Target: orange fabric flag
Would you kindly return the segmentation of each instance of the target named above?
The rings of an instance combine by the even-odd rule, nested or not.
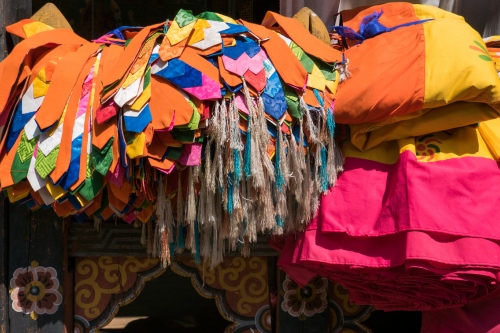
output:
[[[169,129],[173,123],[173,126],[180,126],[188,124],[190,122],[193,111],[192,107],[186,100],[184,96],[173,84],[166,80],[152,74],[151,81],[151,92],[150,109],[152,117],[152,124],[154,129]]]
[[[243,24],[262,41],[261,47],[262,46],[271,60],[279,75],[287,84],[297,88],[297,89],[304,90],[307,79],[307,72],[287,44],[274,32],[260,25],[247,22],[243,20],[239,20]]]
[[[37,113],[36,118],[37,123],[43,131],[59,120],[82,69],[90,57],[97,51],[100,46],[99,44],[89,43],[80,48],[74,53],[66,55],[58,64],[53,75],[53,81],[41,107]]]
[[[91,58],[83,67],[77,80],[74,88],[69,99],[63,122],[63,129],[61,141],[59,148],[55,169],[51,172],[50,177],[54,183],[57,183],[60,179],[68,170],[71,161],[72,139],[73,131],[79,104],[84,81],[95,62],[97,58]],[[81,154],[86,156],[86,151],[82,150]]]
[[[325,44],[315,36],[310,33],[297,19],[283,16],[274,12],[268,11],[262,22],[262,25],[270,29],[277,23],[283,32],[290,38],[308,54],[331,64],[342,61],[342,53]]]
[[[35,38],[29,38],[24,40],[17,44],[13,51],[2,61],[3,67],[2,75],[0,78],[0,113],[3,112],[11,93],[15,88],[21,66],[26,63],[27,60],[33,61],[37,57],[32,58],[32,52],[29,51],[48,44],[56,45],[67,44],[82,45],[90,43],[78,36],[68,29],[57,29],[55,30],[47,31],[37,34]]]
[[[160,24],[152,25],[144,28],[133,37],[129,44],[125,47],[125,51],[121,55],[112,67],[110,71],[106,71],[102,79],[104,88],[124,79],[125,75],[134,62],[143,44],[152,31],[161,27],[164,23]],[[103,100],[106,100],[113,95],[120,85],[110,90],[103,96]]]

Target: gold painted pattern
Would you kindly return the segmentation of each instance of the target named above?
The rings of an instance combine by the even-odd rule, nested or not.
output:
[[[133,286],[137,278],[137,273],[151,268],[159,264],[159,259],[129,257],[123,258],[115,258],[103,256],[105,257],[83,259],[79,261],[76,268],[77,282],[75,286],[75,312],[90,320],[97,318],[107,306],[111,296],[117,294],[125,292]]]

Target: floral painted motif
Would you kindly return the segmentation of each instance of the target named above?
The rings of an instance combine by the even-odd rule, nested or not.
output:
[[[16,269],[10,282],[12,305],[13,309],[17,312],[21,312],[25,314],[30,314],[33,319],[37,319],[37,315],[44,314],[54,314],[57,310],[62,302],[62,296],[58,289],[60,284],[57,278],[57,273],[55,269],[51,267],[38,266],[37,262],[32,262],[31,266]]]
[[[489,52],[480,42],[476,41],[473,42],[477,45],[476,46],[472,45],[469,46],[471,49],[477,51],[481,53],[483,53],[478,56],[483,60],[488,61],[492,61],[491,56]]]
[[[438,145],[442,143],[441,141],[431,137],[433,135],[426,135],[417,139],[416,148],[416,154],[418,160],[423,160],[430,161],[434,159],[434,154],[442,152],[441,151]]]
[[[327,279],[318,276],[313,279],[303,288],[302,288],[287,275],[283,283],[283,290],[285,291],[284,298],[281,305],[282,310],[289,313],[292,316],[304,320],[308,317],[310,317],[318,313],[322,313],[327,307],[327,293],[328,283]]]

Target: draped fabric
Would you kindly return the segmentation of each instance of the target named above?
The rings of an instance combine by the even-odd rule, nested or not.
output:
[[[493,35],[500,34],[500,7],[497,0],[476,0],[472,1],[466,0],[408,0],[407,2],[437,6],[445,10],[450,11],[465,17],[466,21],[485,37]],[[335,14],[341,11],[362,6],[370,6],[390,2],[398,2],[389,0],[334,0],[330,1],[310,0],[281,0],[280,5],[280,11],[282,15],[291,16],[304,6],[308,7],[316,13],[323,21],[329,30],[331,26],[335,23]]]
[[[332,37],[343,47],[350,74],[349,79],[339,84],[335,105],[336,121],[349,130],[341,139],[341,149],[345,158],[344,169],[334,187],[322,197],[316,217],[303,233],[276,238],[271,243],[282,253],[277,264],[301,285],[318,273],[347,287],[354,304],[371,304],[382,310],[424,310],[422,333],[498,332],[500,321],[497,312],[487,310],[500,302],[500,231],[497,227],[500,171],[500,145],[498,37],[481,39],[481,35],[494,33],[497,10],[491,2],[474,2],[474,7],[464,1],[428,1],[432,6],[393,2],[343,13],[343,24]],[[322,10],[319,3],[304,3],[320,14],[377,3],[373,1],[339,1]],[[475,90],[480,87],[487,89],[476,95]],[[475,32],[466,22],[471,23],[480,33]],[[444,11],[438,7],[451,10],[459,15]]]

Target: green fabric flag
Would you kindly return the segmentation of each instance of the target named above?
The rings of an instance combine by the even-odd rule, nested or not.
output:
[[[194,142],[195,136],[195,131],[193,130],[181,130],[174,128],[171,132],[173,139],[178,141],[190,143]]]
[[[293,88],[290,87],[283,82],[282,83],[283,91],[284,93],[286,102],[288,107],[288,114],[294,118],[299,119],[303,117],[303,115],[301,111],[300,110],[299,103],[299,99],[296,93]]]
[[[213,12],[203,12],[196,17],[201,18],[203,18],[202,19],[214,21],[223,22],[222,18],[221,18],[216,14]]]
[[[175,18],[175,20],[179,26],[181,28],[194,22],[197,20],[197,17],[193,15],[191,11],[180,9]]]
[[[98,171],[101,175],[106,176],[106,175],[113,160],[113,152],[111,148],[113,143],[114,138],[111,138],[105,145],[102,150],[97,149],[94,145],[92,148],[92,153],[93,165],[96,171]]]
[[[19,152],[17,152],[14,159],[11,169],[11,175],[15,184],[19,183],[21,181],[27,177],[29,167],[30,163],[31,160],[26,160],[23,162],[20,157]]]
[[[23,163],[29,160],[33,157],[34,150],[38,139],[37,137],[32,139],[33,140],[28,140],[28,139],[23,129],[22,134],[22,135],[18,148],[17,153],[19,156],[21,162]]]
[[[166,158],[173,160],[178,160],[180,157],[182,153],[183,148],[181,147],[169,147],[167,150],[166,154]]]
[[[90,201],[96,197],[98,193],[102,190],[103,186],[103,177],[100,173],[95,171],[84,181],[83,186],[79,191],[79,194],[87,200]]]
[[[40,149],[38,150],[35,165],[35,169],[42,178],[47,178],[48,176],[55,168],[57,158],[60,147],[56,146],[46,157]]]

